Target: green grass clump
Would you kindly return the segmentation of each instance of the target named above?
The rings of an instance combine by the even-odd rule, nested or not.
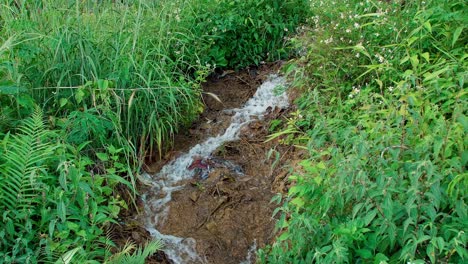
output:
[[[194,64],[186,65],[184,48],[178,39],[186,30],[181,27],[175,27],[176,19],[169,15],[179,6],[171,4],[137,1],[125,4],[91,4],[86,1],[77,5],[63,1],[45,1],[37,9],[27,4],[19,8],[12,5],[2,10],[2,17],[6,17],[2,31],[3,36],[16,36],[16,44],[10,53],[11,60],[16,62],[14,81],[29,89],[32,97],[42,105],[46,114],[57,118],[70,116],[74,121],[66,126],[71,131],[81,130],[83,135],[76,135],[79,139],[91,140],[95,135],[85,127],[73,127],[73,124],[82,124],[84,116],[105,119],[114,125],[113,129],[103,124],[106,133],[101,133],[106,139],[116,137],[111,134],[119,133],[124,139],[120,143],[128,141],[136,149],[141,148],[144,156],[145,146],[156,146],[160,148],[181,125],[192,121],[202,108],[199,98],[200,94],[200,83],[209,71],[208,67]],[[176,47],[182,51],[179,57],[170,57]],[[190,76],[186,73],[190,70],[194,73]]]
[[[261,262],[272,263],[463,263],[468,261],[468,222],[467,201],[468,197],[467,150],[467,78],[466,27],[468,19],[466,1],[358,1],[348,0],[339,2],[311,1],[313,15],[306,31],[295,40],[300,57],[286,69],[304,94],[297,102],[298,110],[288,123],[286,141],[307,146],[310,156],[300,163],[301,167],[290,179],[292,184],[284,203],[277,211],[281,214],[277,226],[280,234],[273,245],[260,251]]]

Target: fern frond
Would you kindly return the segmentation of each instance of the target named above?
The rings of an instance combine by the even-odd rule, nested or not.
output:
[[[162,240],[153,240],[146,244],[143,248],[141,246],[132,253],[134,254],[129,253],[135,249],[135,245],[131,242],[127,242],[121,252],[115,254],[108,259],[105,263],[110,264],[144,264],[147,257],[151,256],[159,250],[161,250],[163,246]]]
[[[33,204],[39,202],[39,199],[34,199],[40,194],[41,188],[41,179],[45,173],[44,167],[53,155],[55,146],[50,141],[51,132],[46,129],[43,120],[43,116],[41,110],[37,107],[34,113],[28,118],[24,120],[22,125],[19,129],[19,133],[10,137],[5,137],[1,145],[5,146],[1,159],[0,172],[0,207],[5,210],[15,210],[27,208]]]

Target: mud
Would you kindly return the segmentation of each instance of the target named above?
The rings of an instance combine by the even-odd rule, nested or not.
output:
[[[251,252],[256,248],[260,248],[271,242],[274,237],[274,229],[275,219],[271,217],[276,205],[270,202],[274,195],[287,189],[286,180],[289,172],[303,153],[291,147],[279,144],[277,139],[265,143],[271,119],[282,119],[288,110],[271,109],[264,120],[256,120],[242,128],[240,140],[223,145],[207,160],[201,161],[193,167],[200,170],[199,176],[187,182],[183,189],[173,194],[172,201],[167,204],[170,208],[169,213],[157,228],[161,233],[184,237],[190,237],[196,240],[198,253],[206,263],[223,264],[248,262],[255,263],[255,255]],[[204,94],[203,99],[207,108],[198,121],[185,131],[175,136],[175,143],[172,149],[160,160],[147,165],[146,170],[150,173],[156,173],[164,164],[206,138],[220,133],[229,125],[230,113],[224,109],[241,107],[255,92],[257,87],[272,73],[278,71],[279,64],[238,73],[214,76],[204,85]],[[127,227],[134,227],[126,232],[134,242],[140,243],[149,237],[138,224],[138,217],[133,220],[127,222]],[[171,263],[162,252],[149,259],[147,263]],[[211,169],[205,170],[208,163]]]

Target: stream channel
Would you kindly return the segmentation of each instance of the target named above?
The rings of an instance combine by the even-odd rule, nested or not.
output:
[[[164,242],[164,260],[155,263],[215,263],[254,263],[256,248],[264,246],[273,239],[274,220],[271,215],[274,208],[270,201],[276,191],[278,173],[283,180],[286,174],[274,169],[270,158],[273,147],[277,157],[278,153],[285,152],[284,147],[272,142],[264,143],[265,139],[268,134],[269,121],[280,116],[289,107],[288,96],[285,91],[285,78],[270,73],[270,69],[229,76],[225,80],[213,82],[212,91],[204,92],[221,95],[217,98],[210,96],[204,96],[205,103],[210,110],[208,114],[202,115],[201,122],[179,138],[174,138],[177,151],[169,152],[163,160],[150,166],[142,177],[149,187],[143,197],[144,212],[140,219],[151,236]]]

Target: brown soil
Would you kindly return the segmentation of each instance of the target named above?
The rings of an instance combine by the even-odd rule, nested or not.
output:
[[[192,180],[180,191],[173,193],[173,199],[168,205],[170,209],[168,216],[162,225],[157,227],[160,232],[181,237],[190,237],[196,240],[198,254],[208,263],[219,264],[240,263],[246,260],[247,254],[254,242],[259,249],[271,242],[274,237],[274,227],[275,221],[272,214],[276,204],[269,203],[276,193],[285,192],[287,176],[302,153],[292,147],[279,144],[277,139],[265,143],[271,119],[281,119],[287,110],[271,109],[264,120],[256,120],[241,129],[241,140],[228,143],[218,149],[212,156],[216,159],[227,161],[241,167],[244,175],[240,175],[223,167],[212,169],[205,180]],[[231,115],[224,110],[242,106],[255,92],[268,75],[278,70],[278,64],[258,69],[212,78],[204,85],[206,110],[191,128],[176,136],[174,148],[161,160],[149,164],[146,169],[150,173],[156,173],[164,164],[206,138],[221,133],[229,124]],[[149,236],[138,226],[138,220],[127,222],[127,228],[135,228],[125,233],[139,244]],[[148,263],[170,263],[161,253],[149,259]],[[221,103],[209,93],[215,94],[223,103]]]

